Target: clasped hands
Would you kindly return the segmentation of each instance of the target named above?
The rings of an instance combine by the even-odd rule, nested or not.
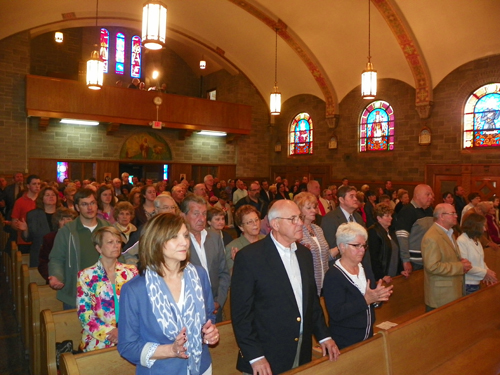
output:
[[[185,346],[185,344],[188,340],[186,333],[186,327],[183,327],[171,346],[172,353],[172,357],[187,359],[188,355],[186,353],[187,349]],[[214,345],[218,343],[219,339],[219,335],[217,327],[213,324],[211,320],[208,320],[202,328],[202,339],[204,344],[210,345]]]

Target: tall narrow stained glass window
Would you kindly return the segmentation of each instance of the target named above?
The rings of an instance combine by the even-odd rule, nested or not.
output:
[[[117,33],[116,36],[116,43],[115,62],[116,60],[115,67],[115,73],[118,74],[124,74],[125,51],[125,37],[123,33]]]
[[[359,152],[372,151],[390,151],[394,150],[394,136],[395,132],[394,125],[394,112],[391,106],[386,101],[375,101],[371,103],[363,110],[360,121],[359,142]]]
[[[103,62],[104,64],[104,68],[103,72],[108,74],[108,70],[109,42],[109,33],[107,29],[103,28],[100,31],[100,58]]]
[[[141,74],[141,38],[136,35],[132,37],[131,44],[131,77],[136,78],[140,78]]]
[[[290,126],[289,139],[289,155],[306,155],[313,154],[313,121],[308,113],[299,113],[293,120]]]
[[[464,111],[464,121],[463,148],[466,149],[478,147],[500,146],[500,83],[493,83],[481,87],[474,92],[469,98],[466,103]]]

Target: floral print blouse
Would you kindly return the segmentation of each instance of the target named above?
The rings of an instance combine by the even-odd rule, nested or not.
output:
[[[94,266],[84,269],[78,273],[77,291],[77,301],[78,314],[82,327],[82,339],[80,345],[80,349],[85,352],[115,346],[107,338],[108,332],[117,327],[115,312],[115,299],[113,286],[107,276],[104,268],[100,260]],[[118,301],[122,285],[137,275],[139,270],[134,266],[117,262],[115,270],[115,287]]]

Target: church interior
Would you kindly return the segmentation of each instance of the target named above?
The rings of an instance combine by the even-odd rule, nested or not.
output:
[[[442,193],[461,184],[466,194],[477,191],[484,201],[500,194],[500,0],[161,0],[167,10],[165,40],[160,40],[158,50],[144,47],[143,5],[161,1],[111,0],[80,1],[74,0],[0,0],[0,175],[10,183],[14,173],[35,174],[47,181],[94,178],[100,182],[126,172],[142,179],[201,182],[207,173],[222,180],[239,178],[247,182],[266,179],[273,182],[279,176],[292,182],[306,177],[319,182],[322,189],[346,179],[358,188],[367,183],[375,191],[391,179],[393,187],[413,191],[418,184],[430,184],[438,203]],[[463,305],[452,304],[447,310],[399,330],[393,336],[380,335],[355,351],[346,351],[336,371],[344,373],[355,368],[357,373],[405,373],[410,362],[417,373],[446,373],[430,365],[464,349],[466,340],[491,339],[485,348],[478,346],[461,360],[479,359],[472,364],[480,374],[484,360],[498,352],[498,309],[498,285],[479,295],[476,303],[469,298]],[[4,265],[0,291],[0,335],[6,345],[0,345],[0,373],[21,374],[30,372],[26,358],[5,277],[14,277]],[[89,59],[107,68],[101,82],[88,83]],[[331,368],[318,357],[313,364],[319,366],[291,373],[331,374]],[[362,92],[362,75],[376,72],[376,92]],[[359,358],[376,358],[396,358],[398,369],[385,367],[389,360],[359,362]],[[500,270],[500,255],[488,253],[490,267]],[[279,108],[272,107],[271,93],[280,93]],[[145,90],[128,88],[137,80],[144,83]],[[419,361],[413,353],[423,351],[428,361]],[[473,321],[478,327],[463,330],[463,325]],[[423,331],[432,345],[421,345]],[[213,358],[226,357],[225,346]],[[71,122],[91,121],[91,126]],[[234,372],[234,357],[228,366]],[[410,294],[416,290],[406,284]],[[401,306],[411,302],[402,298]]]
[[[306,175],[326,185],[347,177],[355,185],[367,182],[380,187],[387,178],[397,187],[411,188],[419,182],[427,182],[439,193],[461,183],[467,191],[481,190],[485,198],[496,193],[498,174],[498,129],[488,136],[491,142],[465,147],[464,115],[469,98],[481,87],[500,81],[498,32],[500,27],[496,19],[500,6],[495,0],[422,1],[412,2],[393,0],[312,2],[292,1],[212,1],[166,2],[168,11],[166,40],[162,50],[141,49],[140,79],[149,88],[166,84],[166,93],[137,92],[116,87],[117,80],[126,88],[131,81],[131,39],[141,35],[142,6],[139,2],[103,0],[95,2],[53,1],[46,3],[22,0],[4,3],[4,17],[0,30],[2,83],[0,122],[2,130],[1,175],[10,176],[13,172],[38,173],[43,179],[54,180],[57,175],[57,162],[68,162],[72,178],[115,176],[128,168],[140,167],[140,173],[160,176],[163,165],[168,164],[170,181],[186,178],[198,180],[209,171],[222,179],[238,177],[250,180],[280,176],[293,180]],[[387,102],[394,115],[390,148],[361,150],[361,122],[370,103]],[[100,41],[100,28],[108,31],[108,70],[101,90],[90,90],[85,86],[86,63]],[[289,133],[295,117],[303,112],[310,116],[313,132],[308,154],[293,154]],[[369,60],[377,74],[377,93],[371,101],[361,97],[361,75]],[[141,161],[138,145],[142,134],[159,141],[158,152]],[[281,114],[270,115],[270,94],[276,85],[281,94]],[[61,118],[98,121],[98,127],[61,124]],[[118,33],[124,37],[124,61],[118,69],[116,49]],[[198,134],[201,130],[225,131],[227,136],[215,137]],[[63,32],[63,43],[55,43],[55,32]],[[149,125],[157,120],[164,126],[158,130]],[[161,96],[164,104],[156,107],[154,97]],[[200,60],[206,61],[206,69],[200,70]],[[160,75],[152,79],[154,70]]]

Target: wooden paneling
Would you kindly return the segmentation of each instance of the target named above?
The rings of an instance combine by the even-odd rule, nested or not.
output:
[[[163,100],[158,112],[159,119],[169,128],[193,130],[206,130],[223,131],[235,134],[249,134],[251,129],[251,106],[182,96],[151,91],[147,92],[110,86],[104,86],[100,91],[90,90],[80,82],[60,79],[28,75],[26,91],[26,108],[29,117],[68,118],[94,120],[102,122],[116,123],[145,126],[157,118],[157,109],[152,100],[159,95]]]
[[[111,173],[111,178],[119,177],[119,162],[117,161],[96,161],[96,175],[95,177],[97,181],[104,181],[104,177],[105,173]],[[85,176],[88,177],[90,176]]]
[[[478,192],[483,200],[489,200],[493,195],[500,196],[500,164],[480,164],[476,165],[468,164],[434,164],[426,166],[426,183],[432,187],[436,196],[436,203],[441,202],[441,194],[445,191],[452,190],[455,185],[461,185],[465,191],[465,196],[472,192]]]

